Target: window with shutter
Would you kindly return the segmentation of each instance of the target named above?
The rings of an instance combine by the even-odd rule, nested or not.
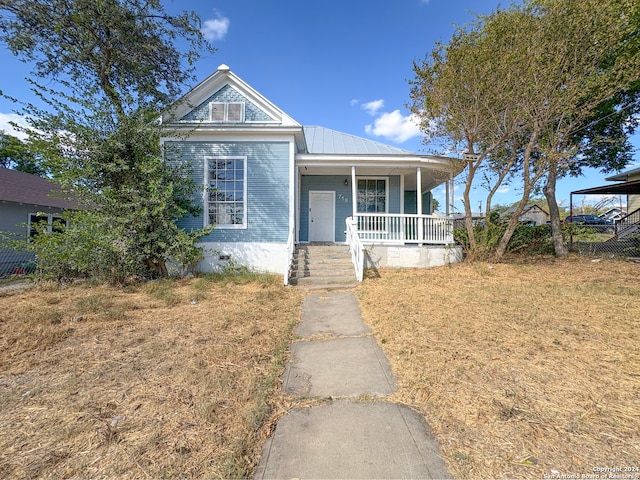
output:
[[[225,118],[225,104],[221,102],[212,102],[210,105],[210,113],[211,121],[218,122],[224,122]]]
[[[240,123],[244,122],[244,116],[245,104],[241,102],[210,102],[210,118],[212,122],[227,123]]]
[[[239,123],[243,122],[244,118],[243,119],[244,103],[227,103],[227,122],[232,123]]]

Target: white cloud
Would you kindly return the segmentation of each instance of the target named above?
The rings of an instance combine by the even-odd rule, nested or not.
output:
[[[358,99],[352,99],[350,102],[350,104],[352,107],[358,104],[361,101]]]
[[[496,193],[501,194],[505,194],[510,192],[510,187],[507,185],[503,185],[505,186],[501,186],[496,192]]]
[[[14,136],[23,140],[28,136],[23,132],[15,130],[15,128],[9,122],[13,122],[19,125],[27,127],[27,125],[23,117],[17,114],[13,113],[0,113],[0,130],[7,134]]]
[[[400,143],[415,137],[420,136],[421,132],[418,124],[419,120],[415,114],[411,114],[407,116],[403,116],[398,109],[391,112],[387,112],[383,113],[371,124],[365,126],[365,132],[371,135],[380,136],[391,140]]]
[[[382,99],[377,99],[379,100],[372,101],[361,105],[361,108],[366,111],[371,115],[373,116],[377,115],[380,110],[380,109],[384,107],[384,100]]]
[[[205,38],[210,41],[215,41],[223,39],[226,35],[229,29],[230,21],[228,18],[221,16],[216,12],[216,18],[209,19],[204,21],[201,31]]]

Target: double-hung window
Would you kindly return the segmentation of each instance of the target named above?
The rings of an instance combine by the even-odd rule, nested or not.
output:
[[[216,228],[227,229],[247,228],[247,210],[246,195],[247,191],[246,176],[246,157],[213,157],[206,160],[206,174],[207,182],[205,207],[208,224],[215,224]]]
[[[29,214],[29,220],[28,229],[29,239],[41,233],[49,233],[53,232],[62,233],[67,224],[61,217],[49,214]]]
[[[365,231],[372,231],[377,232],[386,230],[386,218],[377,216],[374,214],[385,214],[388,210],[388,192],[387,190],[388,182],[386,178],[357,178],[357,213],[370,214],[360,219],[360,228]]]
[[[357,181],[357,189],[358,211],[360,213],[387,213],[387,180],[383,178],[359,178]]]

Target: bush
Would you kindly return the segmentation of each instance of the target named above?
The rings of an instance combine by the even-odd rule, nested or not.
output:
[[[532,255],[545,254],[553,254],[553,248],[550,225],[531,226],[522,224],[517,226],[511,238],[507,247],[507,251],[513,253],[520,253]],[[506,230],[506,224],[502,223],[492,223],[474,226],[474,233],[480,252],[473,252],[477,255],[481,253],[483,257],[488,257],[496,249]],[[454,238],[468,253],[469,249],[468,233],[466,228],[454,229]]]
[[[13,242],[14,247],[22,251],[32,252],[35,256],[36,270],[34,274],[38,279],[49,279],[59,281],[67,281],[78,278],[89,278],[114,284],[121,284],[131,280],[157,278],[160,272],[144,262],[145,252],[140,251],[137,236],[129,233],[130,227],[126,226],[122,229],[105,214],[95,211],[73,211],[62,214],[63,219],[68,222],[68,227],[63,224],[57,225],[54,231],[49,231],[44,224],[38,233],[27,241],[23,240]],[[201,258],[202,249],[194,245],[202,236],[211,231],[212,227],[194,232],[188,233],[171,224],[172,230],[163,232],[164,237],[170,244],[166,246],[164,254],[172,257],[181,265],[181,273],[185,272],[187,267]]]
[[[540,225],[536,226],[522,225],[518,225],[515,230],[508,244],[507,251],[514,253],[522,253],[531,255],[548,254],[553,254],[554,251],[551,234],[551,229],[549,225]]]

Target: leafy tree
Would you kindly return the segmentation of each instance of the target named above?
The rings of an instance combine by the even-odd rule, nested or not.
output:
[[[83,199],[87,212],[77,227],[99,225],[110,240],[110,247],[104,261],[113,262],[119,279],[131,275],[149,274],[162,275],[166,273],[166,259],[180,239],[193,243],[198,235],[186,236],[175,227],[174,220],[183,215],[197,212],[190,204],[193,187],[183,166],[165,164],[159,139],[161,126],[156,122],[160,112],[169,106],[193,77],[193,63],[202,52],[213,51],[200,32],[200,20],[194,13],[168,14],[158,0],[0,0],[0,38],[16,56],[33,65],[32,89],[46,107],[23,103],[21,113],[29,120],[29,140],[57,181]],[[179,40],[188,47],[185,52],[179,51],[173,43]],[[45,81],[58,85],[56,90],[44,85]]]
[[[504,253],[517,226],[517,221],[531,194],[536,192],[541,181],[545,181],[545,195],[549,204],[556,253],[562,254],[563,246],[554,184],[558,177],[577,170],[586,157],[606,168],[617,168],[625,160],[611,149],[612,142],[596,147],[595,139],[601,126],[615,126],[614,117],[606,113],[607,102],[623,95],[639,77],[637,52],[628,47],[637,44],[637,3],[632,0],[532,0],[479,18],[470,28],[457,30],[448,45],[439,45],[421,65],[413,65],[416,76],[412,89],[413,111],[422,117],[426,131],[449,140],[454,148],[460,146],[470,154],[464,195],[468,241],[472,252],[480,251],[471,222],[468,194],[477,179],[477,173],[483,170],[485,183],[490,183],[486,222],[490,222],[490,201],[501,182],[518,179],[524,194],[494,253],[498,258]],[[620,113],[617,126],[632,110],[623,111],[615,100],[609,109]],[[594,155],[599,147],[611,154],[597,160]]]
[[[637,35],[638,24],[628,12],[635,12],[636,20],[639,6],[636,1],[618,0],[587,0],[580,2],[553,0],[540,0],[537,12],[544,19],[543,26],[544,41],[548,44],[541,64],[548,79],[555,84],[557,91],[544,106],[548,111],[543,137],[538,147],[538,151],[547,171],[543,190],[549,206],[555,255],[564,256],[569,252],[564,244],[555,190],[557,179],[568,174],[579,174],[584,166],[597,167],[604,172],[622,169],[631,159],[631,148],[627,137],[633,130],[632,123],[626,123],[638,111],[637,80],[640,76],[637,50],[627,54],[631,42]]]
[[[0,166],[36,175],[43,176],[46,172],[39,164],[35,156],[30,150],[27,144],[23,143],[20,139],[4,132],[0,130]]]
[[[531,191],[536,180],[537,172],[530,173],[530,164],[537,133],[526,135],[524,128],[525,106],[521,100],[526,98],[520,72],[531,70],[523,36],[531,20],[527,12],[516,11],[513,16],[499,11],[488,17],[480,17],[470,28],[457,28],[448,44],[438,43],[427,58],[420,63],[414,63],[415,80],[411,81],[412,111],[420,117],[427,141],[441,137],[453,151],[465,150],[466,176],[463,200],[465,207],[465,218],[470,256],[487,255],[487,250],[493,248],[493,242],[476,242],[476,231],[472,225],[470,194],[480,172],[488,170],[490,160],[492,171],[502,170],[505,174],[497,176],[500,182],[508,175],[515,160],[508,150],[518,153],[523,177],[526,181],[525,192]],[[490,219],[490,207],[487,212],[487,223]],[[511,143],[511,147],[505,148],[507,142]]]

